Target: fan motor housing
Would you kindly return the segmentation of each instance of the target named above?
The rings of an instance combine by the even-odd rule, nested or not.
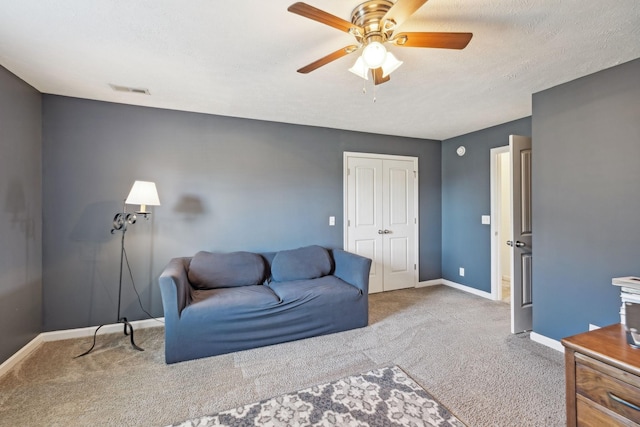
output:
[[[351,22],[355,25],[364,29],[364,33],[362,38],[368,42],[376,41],[381,42],[385,42],[392,31],[394,24],[392,21],[385,23],[381,22],[386,13],[395,4],[387,0],[370,0],[359,5],[352,11]]]

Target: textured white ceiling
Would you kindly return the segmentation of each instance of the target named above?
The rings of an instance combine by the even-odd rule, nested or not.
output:
[[[391,80],[374,90],[370,83],[363,95],[363,80],[347,71],[356,59],[352,54],[304,76],[295,70],[354,41],[350,35],[286,11],[293,0],[226,0],[0,0],[0,64],[44,93],[138,105],[385,134],[441,140],[530,115],[531,94],[574,79],[640,57],[640,0],[430,0],[400,28],[406,31],[469,31],[475,35],[464,51],[390,47],[404,65],[392,74]],[[308,0],[310,4],[347,20],[359,0]],[[152,96],[114,92],[108,84],[148,88]]]

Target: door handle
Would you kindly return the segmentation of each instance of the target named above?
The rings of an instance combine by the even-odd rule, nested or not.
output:
[[[527,246],[526,245],[525,243],[520,241],[516,241],[515,244],[515,246],[519,248]]]
[[[379,229],[378,232],[378,234],[383,234],[384,233],[383,230]]]
[[[513,247],[513,241],[509,240],[505,243],[509,246],[512,247]]]
[[[390,234],[391,232],[391,231],[386,229],[382,232],[385,234]]]

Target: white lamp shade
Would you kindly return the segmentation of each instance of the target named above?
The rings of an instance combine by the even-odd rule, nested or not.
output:
[[[383,78],[386,77],[402,65],[403,61],[398,60],[391,52],[387,52],[384,63],[382,64],[383,74]]]
[[[385,48],[381,43],[377,42],[371,42],[365,46],[362,55],[363,60],[366,66],[373,69],[379,68],[384,63],[386,56],[387,52]]]
[[[141,205],[141,211],[144,211],[146,205],[155,206],[159,206],[160,203],[155,183],[146,181],[135,181],[127,198],[125,201],[126,204]]]
[[[366,80],[368,80],[368,75],[369,69],[364,63],[362,56],[359,56],[355,63],[349,70],[349,71]]]

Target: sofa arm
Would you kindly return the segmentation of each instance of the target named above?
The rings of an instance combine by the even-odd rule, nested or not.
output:
[[[190,303],[191,297],[190,291],[191,287],[187,277],[187,270],[191,257],[184,257],[182,258],[172,258],[165,268],[159,278],[165,321],[177,321],[183,309]]]
[[[370,269],[372,261],[371,259],[339,249],[334,249],[332,252],[335,264],[335,268],[334,275],[344,281],[360,289],[364,295],[368,295]]]

